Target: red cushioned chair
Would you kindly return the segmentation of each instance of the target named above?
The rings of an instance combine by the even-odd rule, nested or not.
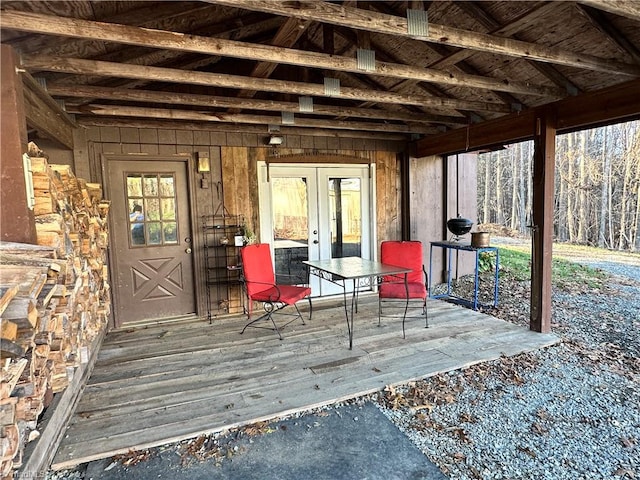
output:
[[[420,301],[425,321],[425,326],[428,327],[427,306],[426,302],[427,296],[427,274],[422,261],[422,243],[418,241],[383,241],[381,245],[381,263],[411,269],[412,271],[406,274],[391,275],[383,277],[379,287],[379,326],[382,317],[389,317],[393,315],[383,313],[383,305],[387,303],[387,313],[391,308],[388,304],[394,303],[404,305],[402,326],[403,330],[403,337],[405,337],[405,322],[410,301]]]
[[[283,338],[280,331],[287,325],[297,318],[301,318],[303,326],[305,322],[296,304],[300,299],[307,298],[309,302],[309,320],[312,314],[311,289],[307,286],[276,284],[270,248],[269,244],[253,244],[242,248],[241,252],[243,279],[249,301],[249,323],[243,328],[242,333],[249,327],[263,328],[275,330],[281,341]],[[255,320],[251,320],[253,301],[263,302],[265,313]],[[293,317],[279,327],[275,322],[274,315]],[[289,305],[293,305],[297,313],[283,313],[278,311]],[[262,327],[255,324],[262,320],[270,320],[274,327]]]

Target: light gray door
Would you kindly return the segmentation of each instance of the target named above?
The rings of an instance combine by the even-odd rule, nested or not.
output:
[[[112,236],[112,253],[116,272],[112,274],[116,326],[132,322],[191,314],[196,312],[191,244],[190,214],[186,162],[182,161],[132,161],[108,160],[108,167],[112,207],[110,213]]]

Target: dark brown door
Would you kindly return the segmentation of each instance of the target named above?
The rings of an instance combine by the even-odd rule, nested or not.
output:
[[[112,202],[111,216],[113,263],[115,270],[112,275],[116,326],[143,320],[164,318],[192,314],[197,311],[193,281],[193,260],[191,250],[191,239],[190,216],[186,161],[132,161],[108,160],[110,194]]]

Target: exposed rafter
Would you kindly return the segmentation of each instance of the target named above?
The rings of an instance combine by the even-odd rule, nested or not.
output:
[[[300,0],[295,2],[244,0],[205,0],[211,3],[226,5],[241,8],[341,25],[356,29],[388,34],[492,53],[581,68],[633,76],[640,76],[640,66],[611,60],[531,43],[430,23],[428,35],[424,37],[408,34],[407,19],[399,17],[356,8],[351,8],[323,1]]]
[[[623,51],[631,56],[634,60],[636,62],[640,64],[640,50],[615,28],[602,12],[588,6],[578,4],[577,6],[582,13],[590,20],[590,22]]]
[[[626,0],[579,0],[579,2],[601,10],[621,16],[633,19],[640,22],[640,3],[634,0],[630,1]]]
[[[87,86],[66,86],[50,85],[46,88],[50,94],[54,96],[126,101],[131,102],[143,102],[163,104],[186,105],[221,108],[245,109],[278,112],[286,111],[295,113],[299,111],[299,103],[267,100],[247,99],[228,97],[188,94],[173,92]],[[337,107],[315,103],[313,111],[306,114],[316,115],[350,117],[432,124],[453,125],[467,124],[466,118],[433,115],[364,108]]]
[[[140,128],[146,129],[151,128],[197,130],[212,130],[210,122],[199,122],[176,120],[170,120],[139,118],[84,116],[77,123],[82,126],[106,126]],[[395,141],[406,142],[410,138],[407,134],[349,130],[289,127],[281,127],[280,134],[318,137],[339,138],[367,139],[371,141]],[[253,125],[220,123],[215,126],[216,132],[235,133],[249,133],[266,137],[268,133],[265,126]]]
[[[79,113],[106,116],[132,117],[166,119],[173,119],[206,122],[269,125],[282,125],[282,118],[277,116],[271,116],[202,111],[124,106],[91,104],[75,109],[70,109],[69,113]],[[350,121],[322,120],[296,117],[294,123],[297,127],[385,132],[416,133],[437,133],[437,129],[426,127],[422,125],[406,125],[387,123],[360,122]]]
[[[434,108],[489,111],[499,113],[508,113],[511,109],[501,104],[437,98],[418,95],[409,95],[380,91],[373,91],[342,87],[339,94],[327,94],[323,85],[270,79],[262,79],[214,73],[189,71],[164,68],[143,66],[58,57],[25,56],[20,60],[23,67],[30,70],[40,70],[85,75],[92,75],[142,79],[152,79],[159,81],[239,89],[251,89],[274,92],[370,101],[381,103],[409,104]]]
[[[417,156],[450,154],[488,148],[533,138],[536,132],[535,117],[546,109],[550,109],[555,113],[558,132],[562,133],[578,129],[584,129],[618,121],[632,120],[640,118],[640,98],[637,94],[640,89],[640,78],[600,90],[571,97],[539,107],[520,112],[422,139],[417,144]]]
[[[295,44],[311,23],[311,21],[288,18],[281,26],[271,42],[271,46],[288,48],[294,46]],[[269,78],[278,65],[276,62],[259,62],[251,72],[250,76],[258,78]],[[244,90],[238,93],[238,97],[243,98],[251,98],[256,94],[256,90]]]
[[[206,37],[106,23],[20,12],[6,12],[0,18],[0,25],[4,28],[10,28],[30,32],[83,38],[87,37],[105,41],[213,55],[247,59],[357,73],[364,73],[358,66],[355,58],[343,57],[313,52]],[[397,78],[407,78],[422,81],[532,95],[554,96],[560,98],[566,93],[561,89],[539,85],[531,85],[526,82],[513,82],[475,75],[449,73],[436,70],[420,68],[407,65],[376,62],[375,70],[366,73]]]
[[[470,16],[484,25],[492,34],[502,36],[511,36],[516,39],[520,40],[517,34],[522,29],[526,27],[528,23],[549,14],[551,9],[550,7],[557,8],[556,2],[549,2],[541,6],[537,9],[509,24],[505,26],[500,26],[499,22],[484,9],[480,2],[460,2],[459,7],[468,12]],[[572,93],[577,93],[581,90],[565,76],[552,64],[532,61],[527,61],[530,65],[559,86]],[[470,50],[462,50],[465,52],[473,52]]]

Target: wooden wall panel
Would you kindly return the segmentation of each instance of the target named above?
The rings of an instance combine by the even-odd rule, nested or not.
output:
[[[443,228],[446,213],[443,207],[444,190],[443,185],[444,174],[443,159],[437,155],[420,159],[410,158],[409,175],[410,232],[411,239],[423,242],[423,262],[428,272],[429,268],[429,252],[430,242],[444,240]],[[433,280],[439,282],[443,277],[443,256],[439,253],[433,257]]]
[[[419,159],[412,158],[410,164],[410,186],[411,238],[422,241],[424,245],[425,267],[429,269],[429,258],[430,242],[435,241],[450,240],[451,234],[446,228],[446,220],[456,216],[458,211],[464,217],[477,223],[477,200],[475,195],[477,184],[477,158],[475,154],[461,154],[459,158],[460,174],[459,207],[456,206],[456,157],[452,156],[445,159],[439,156],[426,157]],[[445,255],[441,248],[434,249],[432,272],[434,283],[444,281]],[[454,266],[453,272],[459,276],[473,272],[475,260],[473,255],[465,253],[457,256],[459,261],[456,268],[456,259],[453,260]],[[462,240],[470,243],[470,234]]]
[[[249,152],[247,148],[241,147],[221,147],[222,182],[224,206],[229,213],[233,215],[241,214],[246,216],[250,209],[250,194],[248,186],[249,179],[248,174]]]
[[[447,168],[448,172],[447,181],[447,199],[446,204],[447,208],[444,221],[456,217],[459,212],[462,217],[470,220],[474,223],[473,232],[477,223],[477,154],[473,153],[464,154],[452,155],[447,157]],[[470,253],[459,253],[453,256],[453,263],[455,267],[454,271],[457,277],[475,272],[475,256]],[[470,243],[470,234],[466,234],[461,241]],[[459,182],[459,195],[456,194],[456,177]],[[446,239],[450,239],[452,235],[447,231]],[[468,194],[473,191],[473,195]]]
[[[387,240],[401,240],[400,203],[400,178],[399,163],[396,158],[396,154],[389,152],[375,152],[374,159],[376,166],[376,218],[377,250],[379,255],[379,246],[382,241]]]

